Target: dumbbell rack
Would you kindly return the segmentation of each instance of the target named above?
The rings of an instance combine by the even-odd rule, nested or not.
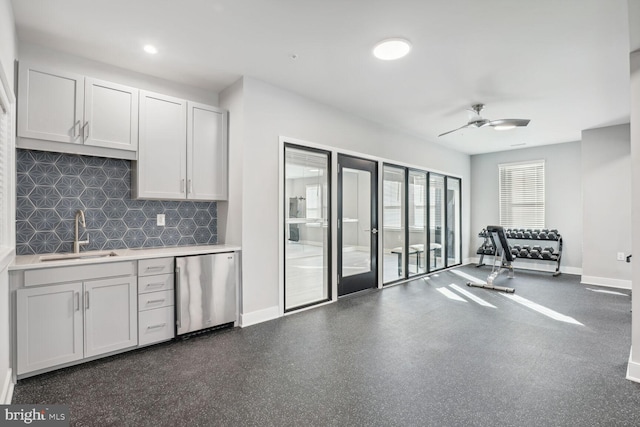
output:
[[[530,230],[532,229],[508,229],[504,231],[508,240],[509,240],[511,253],[517,259],[526,259],[538,261],[546,261],[556,263],[556,269],[552,276],[558,276],[560,273],[560,266],[563,244],[562,237],[556,229]],[[485,229],[484,229],[477,235],[484,239],[482,245],[478,248],[477,253],[480,257],[478,267],[484,266],[484,256],[495,256],[495,249],[492,245],[489,235]],[[511,240],[522,241],[530,241],[540,244],[528,245],[511,244]],[[550,245],[543,248],[544,242],[557,242],[557,249]]]

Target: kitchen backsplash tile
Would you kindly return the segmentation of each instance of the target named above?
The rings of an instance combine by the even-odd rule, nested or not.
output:
[[[85,240],[88,234],[90,242],[82,250],[103,250],[127,248],[206,244],[217,244],[217,204],[212,202],[130,200],[131,162],[126,160],[113,159],[17,149],[17,177],[16,250],[18,255],[58,252],[72,252],[75,214],[78,209],[84,209],[87,228],[81,231],[80,239]],[[156,226],[156,214],[165,214],[165,226]]]

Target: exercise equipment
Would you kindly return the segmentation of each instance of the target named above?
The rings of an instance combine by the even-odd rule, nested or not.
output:
[[[508,278],[514,278],[514,273],[512,263],[514,258],[510,249],[504,229],[500,226],[488,226],[486,229],[488,238],[495,249],[493,266],[491,274],[487,277],[487,283],[482,283],[468,282],[467,286],[501,291],[514,294],[515,290],[512,288],[499,286],[495,286],[493,282],[503,270],[508,272]]]
[[[557,229],[505,229],[504,234],[508,243],[514,243],[513,240],[523,242],[519,244],[510,245],[510,252],[515,260],[527,260],[553,262],[556,264],[553,276],[558,276],[560,273],[560,264],[563,246],[563,239]],[[483,229],[478,236],[485,239],[477,252],[480,257],[477,267],[484,266],[484,258],[486,255],[491,256],[496,256],[496,251],[489,237],[489,233],[487,229]],[[547,245],[549,243],[556,244],[556,247]],[[544,241],[549,241],[546,245]]]

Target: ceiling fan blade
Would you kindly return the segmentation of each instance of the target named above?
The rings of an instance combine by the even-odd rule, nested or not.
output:
[[[437,136],[440,137],[449,134],[462,129],[472,126],[474,126],[474,124],[465,124],[465,125],[447,132],[443,133]]]
[[[488,126],[494,127],[501,126],[524,127],[528,125],[530,121],[529,119],[500,119],[498,120],[493,120],[486,123],[481,127]]]

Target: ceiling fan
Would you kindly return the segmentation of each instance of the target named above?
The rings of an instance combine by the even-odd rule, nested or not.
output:
[[[482,118],[480,114],[484,107],[484,104],[474,104],[469,111],[474,112],[475,116],[471,118],[467,124],[453,130],[437,135],[440,137],[465,128],[469,128],[473,127],[477,128],[489,126],[497,130],[504,130],[511,129],[515,127],[524,127],[528,125],[530,121],[529,119],[506,119],[490,120]]]

